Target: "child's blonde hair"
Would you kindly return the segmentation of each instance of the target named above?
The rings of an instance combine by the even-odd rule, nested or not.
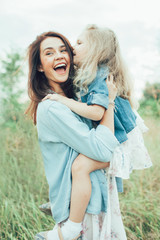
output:
[[[117,38],[115,34],[111,29],[105,28],[99,28],[95,25],[89,25],[84,31],[85,36],[88,43],[86,43],[88,51],[84,60],[80,67],[77,71],[76,76],[74,80],[74,84],[82,87],[87,90],[89,84],[93,81],[96,76],[97,68],[100,65],[106,65],[109,70],[109,74],[113,74],[114,78],[118,91],[118,95],[130,101],[132,107],[135,107],[134,101],[132,99],[131,94],[133,87],[132,81],[127,69],[121,56],[119,44]]]

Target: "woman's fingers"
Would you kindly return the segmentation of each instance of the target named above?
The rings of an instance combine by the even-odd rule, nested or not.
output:
[[[109,75],[109,79],[112,84],[113,82],[113,75],[111,75],[113,74]]]
[[[109,74],[106,80],[106,84],[111,86],[115,86],[116,87],[113,81],[113,75],[111,74],[110,76]]]
[[[106,80],[106,83],[108,88],[109,94],[109,98],[110,100],[114,100],[116,98],[117,92],[117,88],[114,83],[113,79],[113,75],[112,74],[108,76]]]
[[[107,77],[106,82],[114,83],[113,82],[113,75],[111,74],[110,73]]]

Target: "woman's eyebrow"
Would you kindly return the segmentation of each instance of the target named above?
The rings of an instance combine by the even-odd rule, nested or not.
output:
[[[44,49],[43,52],[46,50],[51,49],[53,49],[53,47],[48,47]]]
[[[64,48],[65,47],[66,49],[66,46],[64,45],[62,45],[58,48]]]
[[[43,52],[46,50],[51,49],[53,50],[55,48],[51,47],[48,47],[44,49]],[[65,47],[66,49],[66,46],[64,45],[62,45],[58,47],[60,48],[60,49]]]

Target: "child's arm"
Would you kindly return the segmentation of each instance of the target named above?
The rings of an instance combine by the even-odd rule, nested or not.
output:
[[[105,110],[105,108],[99,105],[88,105],[85,103],[79,102],[73,99],[68,98],[58,94],[48,94],[43,100],[49,99],[57,101],[65,105],[69,108],[72,109],[70,110],[81,116],[92,120],[97,121],[101,120],[104,114]]]

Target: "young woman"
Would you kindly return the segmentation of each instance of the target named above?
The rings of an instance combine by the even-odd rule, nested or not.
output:
[[[31,103],[27,111],[37,123],[38,136],[41,150],[43,156],[46,175],[49,186],[49,194],[53,216],[57,224],[60,223],[68,218],[69,214],[71,187],[71,172],[72,164],[79,152],[90,158],[89,165],[95,165],[96,169],[107,167],[112,154],[118,143],[112,132],[114,132],[114,119],[113,104],[116,94],[116,89],[112,82],[108,83],[110,103],[107,112],[105,112],[100,124],[96,129],[92,128],[91,121],[80,117],[63,104],[49,100],[41,102],[42,99],[51,91],[70,98],[74,98],[72,79],[73,73],[73,58],[72,49],[67,39],[60,34],[52,32],[41,34],[30,46],[29,49],[29,95],[31,99]],[[92,194],[88,206],[87,211],[93,219],[101,213],[107,211],[107,183],[105,175],[100,169],[91,173],[90,176],[92,183]],[[72,221],[68,221],[61,229],[57,227],[57,239],[62,239],[62,234],[64,239],[75,239],[81,230],[81,224]],[[52,230],[46,233],[37,235],[36,239],[53,239]],[[88,239],[94,239],[94,225],[89,235]],[[86,223],[90,226],[89,222]],[[99,165],[97,166],[97,160]]]

